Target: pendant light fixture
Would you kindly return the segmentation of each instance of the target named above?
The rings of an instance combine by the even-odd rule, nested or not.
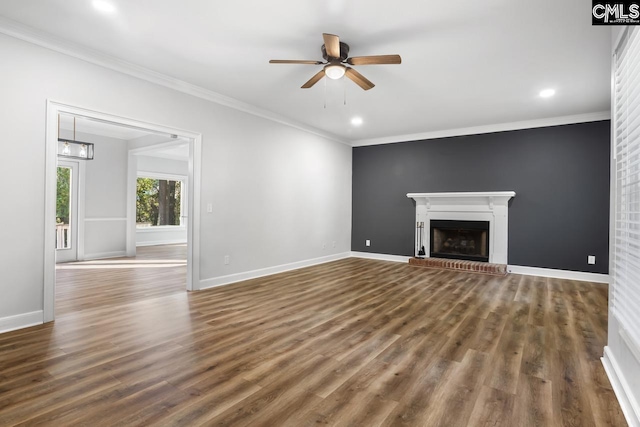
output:
[[[60,138],[60,115],[58,115],[58,140],[57,153],[59,157],[70,158],[85,160],[93,160],[94,156],[94,145],[93,143],[78,141],[76,139],[76,117],[73,118],[74,123],[73,134],[73,139],[68,139]]]

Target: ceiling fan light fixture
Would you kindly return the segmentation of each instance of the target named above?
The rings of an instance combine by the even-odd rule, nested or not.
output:
[[[319,81],[325,77],[335,80],[340,79],[345,76],[356,84],[365,91],[371,89],[376,86],[365,77],[353,68],[343,64],[348,64],[352,66],[363,65],[388,64],[401,64],[401,59],[400,55],[382,55],[353,57],[349,57],[349,45],[341,41],[337,35],[323,33],[324,44],[321,46],[322,56],[326,62],[310,60],[270,60],[269,63],[276,64],[297,64],[324,65],[324,67],[300,87],[305,90],[312,87]]]
[[[341,78],[345,75],[346,68],[344,65],[338,64],[329,64],[324,67],[324,69],[325,73],[328,78],[336,80]]]

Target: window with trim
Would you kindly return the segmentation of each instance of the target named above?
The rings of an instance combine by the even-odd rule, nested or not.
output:
[[[165,179],[154,177],[148,177],[140,176],[137,178],[136,201],[136,222],[137,228],[145,228],[161,226],[179,226],[183,225],[182,221],[183,201],[182,193],[184,186],[183,180]]]

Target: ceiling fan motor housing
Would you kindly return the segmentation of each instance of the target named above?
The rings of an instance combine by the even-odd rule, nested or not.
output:
[[[334,60],[338,59],[341,63],[347,59],[349,53],[349,49],[350,49],[348,44],[341,42],[340,43],[340,57],[338,58],[333,58],[328,56],[326,50],[324,43],[321,48],[323,58],[328,61]]]

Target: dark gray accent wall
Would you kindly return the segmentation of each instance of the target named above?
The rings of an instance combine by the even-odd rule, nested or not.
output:
[[[588,123],[362,147],[353,149],[353,192],[352,251],[410,256],[414,255],[415,203],[405,195],[411,192],[515,191],[516,195],[509,205],[509,264],[536,267],[600,273],[608,273],[610,121]],[[587,265],[587,255],[595,255],[597,264]],[[365,239],[371,239],[371,247],[365,247]]]

